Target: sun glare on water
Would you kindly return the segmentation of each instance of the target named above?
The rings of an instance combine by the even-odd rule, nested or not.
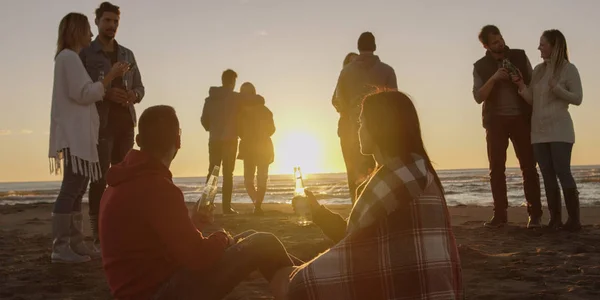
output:
[[[315,173],[319,173],[323,171],[322,145],[317,138],[309,132],[295,131],[290,131],[286,132],[282,132],[274,142],[275,154],[275,161],[273,167],[274,173],[287,174],[293,173],[295,166],[300,166],[305,178],[306,174]]]

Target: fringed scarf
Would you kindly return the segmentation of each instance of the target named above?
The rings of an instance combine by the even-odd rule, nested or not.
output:
[[[98,181],[102,176],[102,174],[99,162],[95,162],[95,163],[87,161],[71,154],[68,148],[61,150],[57,152],[56,156],[49,158],[49,166],[51,174],[59,175],[62,171],[63,163],[65,168],[71,167],[71,171],[75,174],[87,177],[93,182]]]

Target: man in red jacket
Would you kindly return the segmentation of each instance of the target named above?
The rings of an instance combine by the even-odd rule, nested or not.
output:
[[[249,274],[258,269],[269,282],[278,270],[294,265],[280,241],[273,234],[249,232],[234,239],[222,228],[206,238],[200,231],[212,224],[212,208],[195,213],[190,220],[182,192],[173,182],[169,168],[181,145],[179,122],[174,109],[169,106],[153,106],[144,111],[139,120],[139,133],[136,140],[140,150],[131,150],[122,163],[113,166],[107,173],[106,178],[109,186],[103,196],[100,212],[100,237],[104,270],[113,296],[120,299],[220,299],[226,295]]]

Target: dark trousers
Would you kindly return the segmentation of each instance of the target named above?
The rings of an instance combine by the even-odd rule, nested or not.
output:
[[[99,213],[100,202],[103,194],[106,188],[106,182],[105,175],[111,165],[117,164],[121,162],[133,147],[134,143],[134,128],[132,122],[118,126],[116,124],[100,134],[98,146],[98,152],[101,169],[103,175],[101,179],[95,182],[90,183],[89,198],[89,216],[97,216]]]
[[[534,153],[543,177],[545,190],[547,195],[559,190],[559,180],[563,190],[570,189],[574,189],[578,188],[571,172],[571,157],[573,145],[572,143],[559,142],[552,142],[550,143],[538,143],[533,145]]]
[[[266,188],[268,179],[269,165],[268,163],[259,163],[252,159],[246,159],[242,162],[244,162],[244,179],[245,185],[254,186],[255,178],[255,175],[257,183],[256,186],[260,188]]]
[[[193,299],[222,299],[228,294],[241,282],[254,271],[259,270],[266,280],[270,281],[278,270],[295,264],[278,238],[269,233],[258,233],[250,231],[234,237],[238,242],[226,250],[221,260],[208,270],[202,272],[183,269],[173,275],[168,282],[160,288],[154,299],[170,299],[174,300]]]
[[[360,179],[369,175],[370,171],[375,168],[375,162],[372,156],[367,156],[362,154],[360,148],[360,144],[358,136],[358,126],[353,125],[351,121],[341,118],[338,124],[338,134],[340,138],[340,142],[343,156],[346,167],[349,192],[353,204],[356,200],[357,196],[357,187],[361,184]]]
[[[210,162],[207,179],[210,175],[214,166],[221,166],[223,176],[222,193],[222,203],[224,209],[228,209],[231,207],[231,203],[233,188],[233,172],[235,168],[235,164],[237,153],[238,140],[228,141],[217,141],[211,140],[209,143],[209,162]]]
[[[74,173],[72,169],[72,163],[69,157],[69,149],[64,149],[63,172],[63,178],[60,190],[57,198],[54,204],[53,213],[60,214],[70,214],[73,212],[81,212],[81,207],[82,199],[86,191],[89,180],[88,177]]]
[[[488,127],[486,136],[490,175],[491,188],[494,202],[494,213],[505,216],[508,205],[506,177],[505,175],[506,153],[510,139],[512,143],[515,153],[518,159],[523,178],[524,191],[527,204],[527,210],[530,216],[535,217],[539,217],[542,215],[540,195],[540,183],[530,138],[530,123],[529,118],[522,116],[494,116],[493,120]]]

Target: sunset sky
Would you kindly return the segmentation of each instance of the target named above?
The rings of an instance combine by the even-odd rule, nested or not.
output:
[[[146,89],[146,97],[137,107],[138,113],[148,106],[166,104],[174,106],[180,118],[183,135],[183,147],[171,168],[175,176],[204,176],[208,165],[207,134],[200,125],[200,114],[209,86],[220,85],[220,72],[229,67],[239,73],[237,89],[244,81],[252,81],[274,113],[277,131],[273,138],[276,150],[276,162],[271,166],[272,173],[291,173],[294,164],[299,163],[306,172],[342,172],[344,166],[336,130],[338,117],[330,101],[344,56],[350,51],[356,51],[356,40],[362,31],[371,31],[376,35],[379,57],[396,69],[399,89],[412,96],[420,115],[426,146],[438,168],[486,168],[485,132],[481,125],[481,109],[472,98],[472,64],[485,53],[477,38],[479,28],[489,23],[497,25],[501,30],[509,47],[525,49],[534,66],[541,61],[537,47],[540,36],[544,29],[558,28],[566,35],[572,61],[578,68],[584,85],[584,99],[581,107],[571,107],[577,137],[572,164],[600,164],[600,100],[600,64],[598,58],[600,43],[598,10],[600,2],[592,0],[481,1],[477,0],[434,1],[374,0],[370,1],[314,0],[177,0],[165,1],[143,0],[123,0],[112,2],[121,7],[121,22],[117,35],[117,41],[134,51]],[[48,171],[48,135],[54,54],[59,20],[70,11],[87,14],[93,26],[93,11],[102,1],[74,0],[3,0],[0,15],[0,34],[2,40],[0,83],[0,181],[61,180]],[[508,165],[516,166],[512,147]],[[238,161],[236,174],[242,174],[242,163]]]

